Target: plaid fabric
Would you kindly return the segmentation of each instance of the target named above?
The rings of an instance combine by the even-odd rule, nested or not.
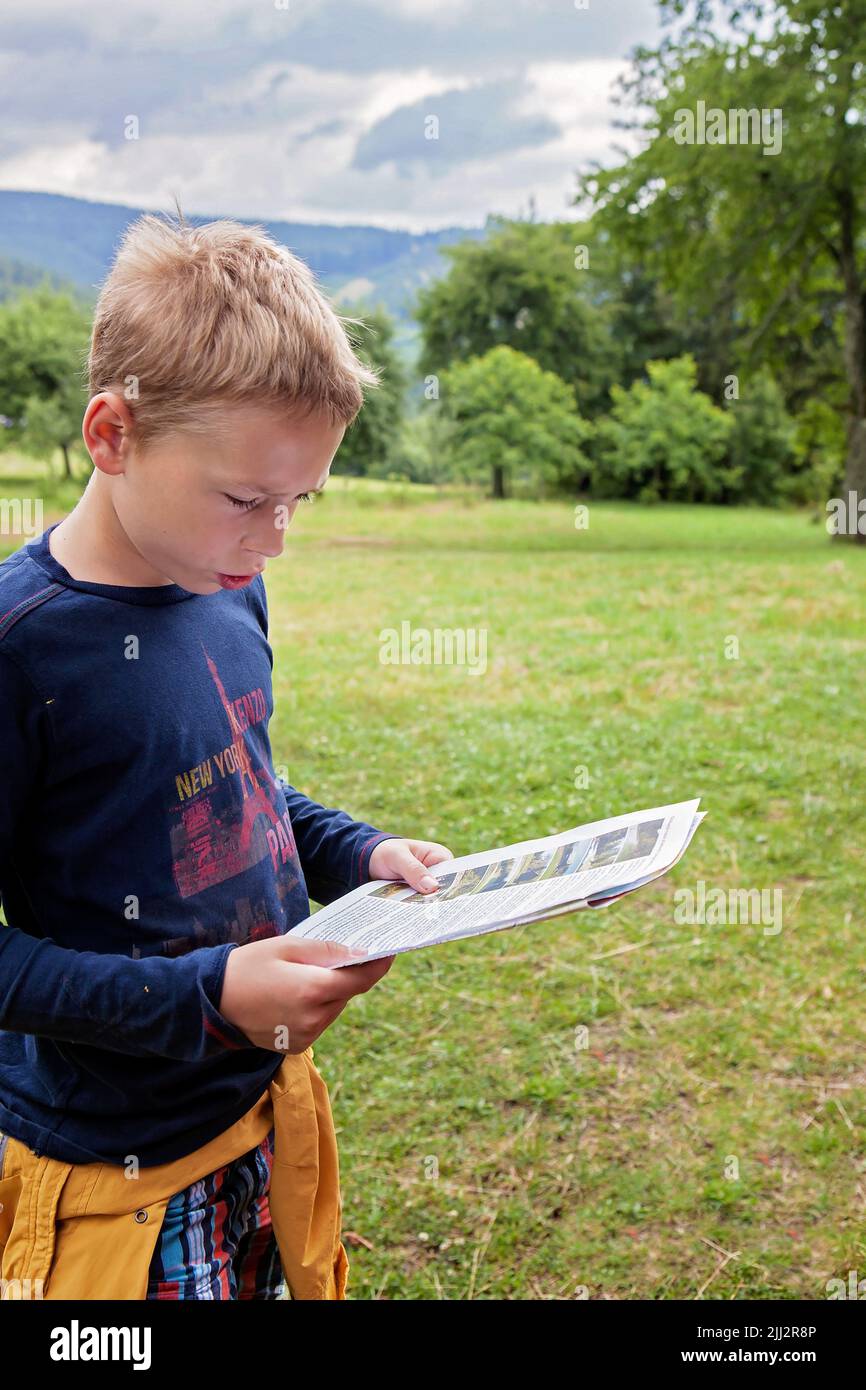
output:
[[[285,1282],[270,1218],[268,1197],[274,1149],[273,1128],[261,1145],[170,1198],[150,1268],[146,1299],[280,1299],[285,1296]]]

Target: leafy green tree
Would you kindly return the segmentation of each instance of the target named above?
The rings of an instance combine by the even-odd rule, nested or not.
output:
[[[693,502],[720,500],[726,488],[735,484],[738,476],[723,465],[734,424],[732,418],[696,388],[696,363],[687,355],[677,359],[647,363],[649,382],[637,381],[627,390],[614,385],[612,414],[597,425],[597,467],[594,482],[599,493],[617,496],[636,496],[642,501],[671,500]]]
[[[452,447],[455,470],[469,480],[491,477],[491,497],[505,498],[509,480],[517,473],[528,474],[540,483],[559,484],[589,464],[582,447],[593,429],[578,413],[571,389],[553,373],[542,370],[535,360],[503,344],[442,374],[442,405],[453,424]]]
[[[486,241],[467,240],[442,249],[451,262],[449,273],[419,293],[416,316],[422,328],[421,375],[438,377],[454,363],[482,356],[495,346],[507,346],[535,360],[543,369],[554,373],[572,386],[580,412],[590,418],[605,407],[609,383],[619,377],[622,356],[612,330],[610,311],[593,301],[591,282],[586,270],[576,266],[576,247],[586,241],[585,230],[573,223],[542,224],[491,218],[496,229]]]
[[[806,403],[796,418],[798,456],[800,461],[800,470],[790,484],[791,501],[818,503],[819,513],[826,518],[825,506],[826,499],[832,496],[838,479],[838,460],[845,448],[844,416],[822,397],[814,397]]]
[[[718,325],[707,324],[699,315],[679,313],[671,296],[640,262],[630,262],[604,231],[590,226],[588,230],[591,239],[591,282],[607,308],[612,334],[619,351],[618,384],[626,387],[645,375],[647,360],[668,359],[691,352],[698,364],[699,380],[703,367],[718,351]]]
[[[440,484],[454,477],[454,464],[452,456],[454,425],[439,401],[425,401],[416,412],[404,419],[402,431],[394,451],[390,471],[413,482]],[[383,468],[380,475],[385,476],[387,471]]]
[[[387,472],[391,465],[391,457],[401,434],[406,386],[406,375],[400,359],[393,346],[394,322],[384,309],[354,306],[351,312],[359,316],[361,320],[346,327],[360,360],[380,372],[380,386],[365,391],[365,401],[360,413],[346,432],[335,462],[338,472],[358,476]]]
[[[90,320],[86,306],[65,292],[59,294],[44,286],[19,295],[0,304],[0,412],[15,421],[6,434],[6,441],[35,456],[49,459],[57,447],[63,454],[65,475],[71,478],[71,446],[80,438],[82,420],[88,399],[86,365],[89,346]]]
[[[833,304],[845,323],[839,369],[847,382],[845,488],[866,497],[866,185],[866,0],[659,0],[666,19],[687,18],[683,31],[667,36],[655,50],[639,48],[622,96],[645,113],[632,124],[643,127],[642,151],[613,169],[591,171],[581,178],[576,201],[589,198],[595,218],[676,295],[679,303],[698,311],[730,341],[732,360],[718,365],[723,375],[781,357],[792,339],[822,347],[833,330],[827,307]],[[717,21],[726,25],[726,36],[712,30]]]
[[[728,479],[725,500],[755,502],[764,505],[775,505],[796,493],[795,476],[800,466],[796,422],[787,411],[781,389],[767,368],[740,382],[740,395],[729,402],[729,412],[733,422],[728,455]]]
[[[72,447],[81,440],[82,420],[88,397],[71,377],[58,383],[58,389],[49,396],[32,395],[25,403],[22,428],[18,445],[22,452],[37,458],[50,460],[55,450],[59,448],[63,458],[65,478],[72,478],[71,453]]]

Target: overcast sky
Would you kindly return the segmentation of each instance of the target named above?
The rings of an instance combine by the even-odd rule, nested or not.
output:
[[[123,0],[85,0],[82,11],[62,0],[4,0],[0,41],[0,188],[52,192],[155,209],[172,207],[175,193],[186,213],[369,224],[419,231],[455,224],[480,227],[489,212],[524,213],[532,194],[540,219],[573,217],[574,171],[591,159],[610,160],[614,144],[630,144],[627,133],[612,128],[611,92],[634,44],[651,42],[660,32],[653,0],[566,0]]]

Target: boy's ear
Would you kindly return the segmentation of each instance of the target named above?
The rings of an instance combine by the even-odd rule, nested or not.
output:
[[[95,467],[108,474],[115,475],[123,471],[122,466],[134,425],[134,421],[128,405],[116,392],[100,392],[92,398],[87,407],[82,422],[82,436]]]

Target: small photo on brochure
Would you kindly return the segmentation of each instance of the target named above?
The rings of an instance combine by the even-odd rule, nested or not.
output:
[[[584,866],[589,869],[605,866],[616,861],[627,835],[627,827],[622,827],[606,832],[595,838],[590,854]]]
[[[592,843],[589,838],[569,843],[558,848],[555,852],[547,868],[541,877],[545,879],[558,877],[573,874],[581,870]]]
[[[488,874],[482,882],[480,892],[492,891],[506,886],[519,861],[518,857],[511,856],[495,862],[489,866]]]
[[[516,884],[535,881],[542,877],[555,853],[555,849],[532,852],[521,857],[514,873],[507,882],[510,887]]]
[[[396,880],[383,885],[369,894],[369,898],[390,898],[405,893],[408,886],[403,880]],[[451,873],[438,878],[439,885],[446,886],[454,883],[459,877],[459,873]],[[429,900],[429,894],[414,893],[407,896],[402,900],[406,902],[422,900]],[[436,896],[441,896],[441,887]]]
[[[439,890],[435,895],[436,901],[446,900],[478,892],[487,869],[487,865],[483,864],[460,871],[449,885]],[[418,893],[412,896],[411,901],[430,901],[430,895]]]
[[[655,850],[664,822],[662,818],[656,820],[641,822],[629,827],[616,861],[620,862],[647,857]]]

